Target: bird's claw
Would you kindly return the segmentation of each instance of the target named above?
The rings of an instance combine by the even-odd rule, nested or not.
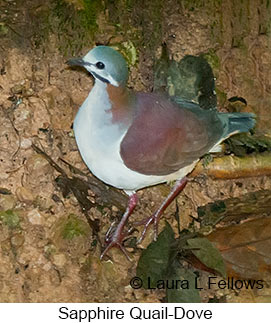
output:
[[[129,261],[131,261],[131,260],[125,248],[122,244],[124,238],[128,236],[130,231],[127,232],[125,231],[120,230],[118,226],[114,231],[114,222],[109,229],[106,234],[105,239],[106,246],[101,255],[100,257],[101,261],[103,258],[111,248],[116,247],[120,249],[124,254]]]
[[[137,226],[144,225],[144,227],[140,237],[139,238],[137,242],[137,244],[140,244],[143,240],[145,237],[147,231],[149,227],[153,222],[154,226],[154,236],[153,240],[156,241],[158,236],[158,230],[159,216],[157,212],[148,218],[141,221],[133,224]]]
[[[114,239],[109,242],[104,250],[101,255],[100,257],[101,261],[107,253],[111,248],[116,247],[120,249],[124,254],[126,256],[127,260],[131,261],[131,260],[125,248],[122,244],[123,243],[119,241]]]

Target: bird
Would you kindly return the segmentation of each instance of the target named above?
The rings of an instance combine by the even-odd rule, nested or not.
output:
[[[255,115],[251,113],[221,113],[216,108],[204,109],[195,102],[177,97],[173,99],[166,94],[150,92],[137,92],[127,87],[127,80],[129,75],[127,62],[121,53],[109,46],[100,45],[93,48],[82,58],[72,58],[66,63],[70,66],[80,66],[86,69],[94,78],[94,85],[89,94],[76,114],[73,125],[74,134],[78,149],[84,162],[92,173],[104,183],[122,190],[128,195],[128,205],[117,227],[111,226],[105,237],[105,247],[101,255],[102,260],[112,247],[119,247],[129,260],[129,256],[123,244],[124,240],[128,233],[125,226],[138,201],[137,191],[150,186],[175,181],[174,187],[158,209],[150,217],[139,223],[144,226],[142,234],[138,241],[142,241],[150,225],[154,224],[154,241],[158,237],[158,222],[164,211],[173,200],[184,188],[188,181],[188,175],[194,168],[202,156],[208,153],[220,151],[220,144],[227,138],[236,133],[247,132],[255,126]]]

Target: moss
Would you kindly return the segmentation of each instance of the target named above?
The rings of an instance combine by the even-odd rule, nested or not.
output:
[[[159,0],[148,1],[138,0],[131,0],[113,1],[107,0],[105,6],[108,9],[111,22],[118,26],[118,33],[124,35],[125,39],[132,41],[137,47],[153,50],[162,42],[162,34],[163,10],[164,3]]]
[[[61,217],[54,225],[51,230],[52,234],[51,239],[53,246],[46,249],[48,257],[56,251],[59,252],[69,253],[72,258],[78,259],[83,256],[89,251],[91,243],[90,237],[91,233],[91,229],[87,222],[78,216],[74,214],[70,214],[66,217]]]
[[[161,29],[162,31],[163,11],[163,5],[164,5],[163,1],[159,0],[153,0],[152,2],[151,0],[148,10],[148,14],[146,14],[146,20],[147,26],[149,25],[150,30],[146,32],[144,32],[143,37],[144,42],[143,45],[144,45],[151,50],[155,50],[157,47],[157,45],[162,43],[162,36]],[[153,22],[151,23],[153,24],[149,24],[149,21]]]
[[[222,15],[216,15],[216,16],[213,22],[210,22],[210,29],[211,35],[213,42],[218,44],[221,46],[223,46],[224,40],[222,34],[223,26],[223,22]]]
[[[8,210],[0,212],[0,220],[11,229],[15,229],[15,228],[19,227],[20,219],[18,215],[15,211],[11,210]]]
[[[88,231],[88,226],[83,220],[79,219],[76,215],[72,214],[71,213],[68,217],[62,224],[61,234],[63,239],[71,240],[76,237],[80,236],[84,236],[87,235]]]
[[[211,66],[214,71],[215,69],[215,71],[220,69],[220,60],[214,49],[210,49],[208,53],[203,54],[203,56],[208,62]]]
[[[97,18],[100,12],[104,9],[102,1],[98,0],[83,0],[79,9],[72,4],[68,4],[65,0],[56,0],[52,5],[53,7],[51,11],[49,22],[51,29],[57,36],[59,41],[58,44],[60,52],[65,55],[75,55],[85,46],[94,41],[95,35],[99,27],[97,23]]]
[[[125,55],[129,65],[135,65],[137,58],[136,47],[140,46],[149,49],[154,50],[161,41],[162,34],[161,32],[163,19],[162,14],[164,4],[160,0],[156,0],[149,2],[130,0],[121,0],[117,1],[107,0],[103,1],[99,0],[81,0],[75,4],[62,0],[56,0],[51,11],[50,18],[53,33],[57,34],[60,52],[65,55],[78,55],[82,48],[91,44],[100,43],[102,39],[109,39],[108,33],[112,36],[108,45],[112,44],[111,39],[118,39],[114,45]],[[104,15],[100,26],[100,15],[104,11]],[[144,32],[139,26],[145,25]]]
[[[5,23],[0,23],[0,36],[4,36],[8,34],[8,30],[9,32],[7,25],[6,27]]]
[[[78,11],[79,16],[81,19],[81,23],[83,28],[84,28],[92,34],[98,29],[97,20],[97,16],[98,14],[103,8],[102,2],[99,0],[83,0],[83,9]]]
[[[126,42],[118,43],[111,46],[112,47],[117,50],[121,52],[125,58],[129,66],[134,66],[137,62],[138,59],[137,54],[136,48],[132,41],[128,41]]]
[[[216,87],[217,100],[219,103],[219,105],[224,106],[226,104],[227,100],[227,94],[218,88]]]

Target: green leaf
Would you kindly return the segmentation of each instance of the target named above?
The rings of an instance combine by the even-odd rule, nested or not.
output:
[[[171,246],[174,241],[174,233],[170,225],[167,222],[164,229],[159,235],[157,241],[153,242],[143,251],[138,263],[137,270],[137,276],[141,278],[143,282],[143,287],[146,288],[150,284],[152,286],[156,286],[157,281],[165,278],[167,271],[170,254]]]
[[[226,277],[226,270],[224,262],[222,257],[219,251],[208,239],[204,238],[194,238],[192,239],[188,239],[187,242],[188,246],[192,249],[191,252],[205,265],[209,268],[213,269],[224,277]]]
[[[233,136],[225,141],[225,145],[227,153],[233,153],[238,156],[242,156],[248,153],[256,152],[261,153],[265,151],[270,151],[271,149],[271,140],[269,136],[265,135],[261,135],[257,134],[251,135],[248,133],[240,133],[242,134],[237,134]]]
[[[171,275],[167,278],[168,284],[167,292],[166,293],[167,297],[167,301],[171,303],[196,303],[201,302],[199,291],[196,287],[197,287],[197,277],[191,270],[181,267],[176,261],[176,267],[173,271]],[[171,287],[175,288],[170,288],[169,284],[175,284]]]

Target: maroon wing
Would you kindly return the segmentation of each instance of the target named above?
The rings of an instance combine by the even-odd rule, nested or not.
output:
[[[205,124],[197,118],[195,114],[172,103],[167,99],[158,95],[145,93],[137,93],[136,110],[133,121],[121,143],[120,153],[125,165],[129,168],[137,172],[148,175],[166,175],[178,170],[190,164],[205,153],[208,145],[208,133]]]

